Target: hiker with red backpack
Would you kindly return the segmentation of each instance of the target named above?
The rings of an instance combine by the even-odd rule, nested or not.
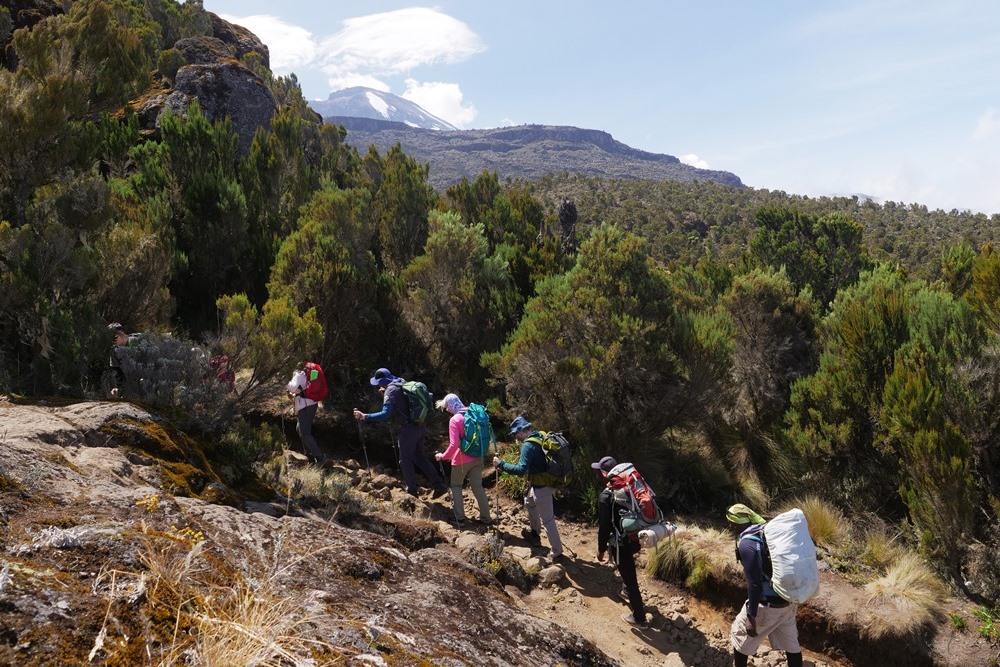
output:
[[[438,472],[425,454],[423,445],[427,429],[425,421],[431,407],[429,393],[422,383],[408,382],[395,376],[386,368],[378,368],[368,382],[377,387],[383,398],[383,408],[377,413],[365,413],[356,408],[352,412],[358,422],[366,421],[379,422],[394,420],[401,424],[397,441],[400,468],[403,474],[407,493],[417,497],[419,488],[416,479],[415,467],[419,467],[433,486],[433,499],[446,494],[448,489]]]
[[[799,642],[796,622],[797,604],[790,602],[777,593],[772,582],[773,568],[763,528],[767,522],[758,514],[744,504],[735,504],[728,508],[726,515],[730,529],[737,539],[736,555],[744,570],[747,581],[748,597],[731,627],[731,642],[733,649],[735,667],[747,667],[749,655],[754,655],[764,638],[768,638],[772,649],[785,651],[788,667],[801,667],[803,663],[802,651]]]
[[[635,559],[640,550],[638,534],[627,532],[622,525],[623,518],[631,508],[631,504],[626,508],[624,502],[616,500],[615,478],[610,473],[618,467],[617,461],[611,456],[605,456],[598,461],[591,464],[592,469],[598,470],[607,483],[598,496],[597,503],[598,529],[598,544],[597,561],[604,562],[606,553],[610,551],[612,560],[622,578],[623,584],[620,596],[628,601],[631,611],[622,613],[622,619],[631,625],[641,628],[649,627],[644,604],[638,583]]]
[[[312,426],[319,402],[325,399],[328,391],[324,373],[320,365],[314,362],[305,362],[294,373],[287,386],[287,393],[292,397],[297,419],[296,430],[303,444],[304,449],[309,461],[322,466],[329,460],[320,449],[315,438],[312,434]]]
[[[541,443],[547,435],[534,429],[531,423],[519,414],[510,424],[509,434],[522,443],[518,464],[511,464],[501,460],[495,456],[493,460],[494,465],[499,471],[527,478],[530,486],[524,502],[528,514],[530,529],[523,529],[521,535],[530,543],[536,546],[541,546],[540,527],[544,526],[551,547],[547,557],[555,562],[562,558],[563,548],[554,515],[553,500],[553,491],[548,473],[549,466],[545,451]]]
[[[488,416],[483,406],[473,403],[467,408],[456,394],[450,393],[436,403],[436,407],[447,411],[452,415],[449,421],[449,445],[446,450],[435,454],[436,461],[447,460],[451,462],[451,487],[455,526],[460,529],[464,527],[465,519],[463,488],[464,482],[468,478],[479,509],[479,522],[485,525],[492,525],[487,494],[483,486],[482,476],[485,457],[495,440]]]

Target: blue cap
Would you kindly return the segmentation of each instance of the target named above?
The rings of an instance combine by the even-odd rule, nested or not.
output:
[[[387,368],[380,368],[375,371],[373,375],[370,379],[370,384],[374,386],[383,386],[388,384],[397,379]]]
[[[521,431],[532,427],[532,423],[527,421],[523,416],[519,415],[511,422],[510,426],[509,435],[513,436],[514,435]]]

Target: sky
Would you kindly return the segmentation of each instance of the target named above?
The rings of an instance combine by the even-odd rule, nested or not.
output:
[[[1000,214],[1000,3],[995,0],[800,0],[685,2],[670,0],[595,1],[591,0],[441,0],[433,5],[381,0],[204,0],[205,8],[252,30],[269,47],[271,68],[278,75],[296,74],[307,100],[325,99],[336,90],[359,84],[398,95],[464,130],[527,124],[565,125],[605,131],[632,148],[672,155],[693,166],[733,172],[751,187],[811,196],[855,194],[935,208]]]

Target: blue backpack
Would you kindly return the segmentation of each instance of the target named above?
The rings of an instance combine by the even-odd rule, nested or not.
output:
[[[492,445],[496,442],[494,433],[485,407],[475,403],[471,403],[464,414],[464,433],[460,445],[460,450],[467,455],[474,457],[482,457],[486,455]]]

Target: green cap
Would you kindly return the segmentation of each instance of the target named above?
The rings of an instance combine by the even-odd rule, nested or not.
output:
[[[729,507],[726,512],[726,517],[729,522],[736,524],[763,524],[767,522],[757,513],[744,504],[738,503]]]

